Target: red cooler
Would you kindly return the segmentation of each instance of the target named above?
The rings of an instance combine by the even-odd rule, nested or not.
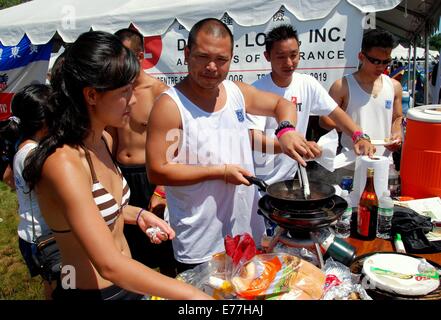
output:
[[[403,145],[400,171],[402,188],[401,192],[403,196],[410,196],[416,198],[441,197],[441,105],[427,105],[409,109],[407,116],[407,121],[406,134]]]

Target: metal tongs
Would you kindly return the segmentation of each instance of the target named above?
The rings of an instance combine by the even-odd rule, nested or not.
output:
[[[310,191],[309,182],[306,170],[306,168],[299,164],[298,169],[298,175],[300,188],[303,189],[304,198],[307,199],[311,198],[310,197]]]

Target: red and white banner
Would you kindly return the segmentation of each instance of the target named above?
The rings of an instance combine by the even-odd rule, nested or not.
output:
[[[287,10],[281,9],[264,25],[245,27],[239,25],[230,17],[224,16],[223,20],[230,28],[234,36],[234,52],[228,79],[251,83],[271,71],[270,66],[263,55],[264,49],[265,33],[279,24],[291,24],[297,31],[299,35],[301,55],[297,71],[310,74],[322,83],[327,90],[335,80],[346,74],[356,71],[358,66],[358,60],[357,55],[360,49],[363,31],[364,15],[357,9],[342,2],[335,8],[331,14],[320,20],[300,21]],[[183,52],[189,32],[176,21],[163,36],[145,37],[145,62],[143,66],[146,72],[158,78],[169,85],[174,85],[187,75],[187,66],[185,65]]]
[[[25,35],[18,45],[14,46],[4,46],[0,45],[0,121],[8,118],[11,114],[11,101],[14,93],[18,91],[25,86],[32,83],[44,83],[46,79],[50,55],[51,54],[52,44],[50,43],[43,45],[32,45],[29,39]]]

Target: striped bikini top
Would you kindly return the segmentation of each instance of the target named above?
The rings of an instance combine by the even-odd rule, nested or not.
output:
[[[92,188],[92,194],[95,202],[103,218],[106,222],[108,226],[114,223],[118,217],[122,212],[123,208],[129,203],[130,194],[130,190],[128,185],[120,169],[113,159],[112,160],[122,180],[123,191],[122,195],[121,204],[120,206],[115,199],[104,187],[97,178],[91,158],[89,150],[85,146],[81,146],[85,152],[86,159],[90,168],[92,176],[93,183]],[[66,233],[71,231],[70,229],[66,230],[58,230],[50,229],[56,233]],[[102,138],[110,155],[111,153],[106,142],[104,138]]]

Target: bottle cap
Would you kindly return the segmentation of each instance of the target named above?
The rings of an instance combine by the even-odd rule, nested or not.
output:
[[[401,236],[398,232],[395,236],[395,240],[397,241],[401,241]]]

